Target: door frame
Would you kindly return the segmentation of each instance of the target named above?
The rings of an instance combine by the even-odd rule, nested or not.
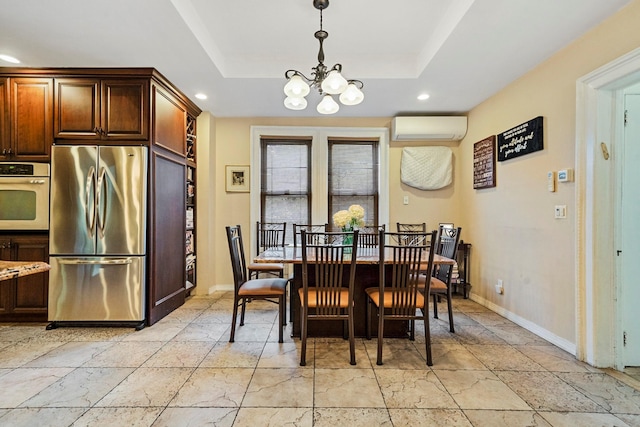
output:
[[[620,164],[616,162],[616,147],[624,136],[622,124],[623,94],[624,88],[640,81],[640,47],[578,79],[576,85],[576,303],[576,357],[594,366],[620,368],[622,353],[616,350],[622,346],[621,320],[618,307],[617,265],[614,247],[618,221],[617,194],[610,189],[618,188]],[[604,143],[609,156],[606,160],[605,150],[600,146]]]

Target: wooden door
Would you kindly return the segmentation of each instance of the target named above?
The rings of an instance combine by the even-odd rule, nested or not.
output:
[[[100,80],[89,78],[55,78],[54,126],[55,138],[76,139],[84,139],[89,140],[100,139]]]
[[[11,115],[11,138],[12,159],[30,161],[48,161],[50,157],[50,150],[53,140],[53,78],[36,78],[27,77],[10,79],[11,91],[10,105]]]
[[[638,310],[638,303],[640,299],[640,283],[638,279],[640,272],[640,265],[638,261],[640,254],[640,244],[637,237],[640,232],[640,226],[637,221],[640,214],[640,200],[637,195],[637,190],[640,183],[640,172],[637,165],[640,160],[640,94],[626,94],[625,99],[625,123],[623,151],[619,157],[621,161],[622,176],[620,192],[621,232],[621,240],[617,247],[617,259],[619,266],[620,307],[622,322],[623,345],[622,352],[623,366],[628,367],[640,366],[640,332],[638,326],[640,322],[640,314]]]
[[[101,117],[102,139],[113,140],[148,140],[149,134],[149,84],[147,79],[122,79],[118,80],[103,80],[101,86]]]
[[[185,183],[185,166],[182,160],[173,156],[164,155],[154,149],[151,160],[150,235],[148,287],[148,309],[147,320],[150,326],[184,303],[186,291],[185,252],[185,198],[186,194]]]

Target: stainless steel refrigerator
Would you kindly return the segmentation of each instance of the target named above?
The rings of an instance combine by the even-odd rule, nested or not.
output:
[[[52,151],[50,216],[50,271],[48,313],[49,329],[67,322],[117,322],[136,323],[143,328],[145,317],[145,282],[147,179],[147,148],[116,146],[53,146]]]

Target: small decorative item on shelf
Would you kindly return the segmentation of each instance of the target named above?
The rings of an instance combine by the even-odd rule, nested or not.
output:
[[[354,204],[349,207],[348,210],[340,210],[333,215],[333,220],[334,224],[342,229],[342,231],[351,232],[355,229],[364,225],[365,210],[362,206]],[[349,235],[345,238],[343,243],[347,245],[353,242],[353,235]],[[349,253],[350,249],[345,249],[345,253]]]

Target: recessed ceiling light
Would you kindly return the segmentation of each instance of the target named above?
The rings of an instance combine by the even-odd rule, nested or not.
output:
[[[198,100],[199,99],[203,100],[207,99],[207,95],[203,93],[199,93],[195,94],[195,96]]]
[[[420,94],[417,98],[417,99],[423,101],[421,100],[425,100],[429,99],[430,95],[426,93],[422,93],[424,94]]]
[[[1,60],[12,63],[19,63],[21,62],[17,59],[13,57],[8,55],[0,54],[0,60]]]

